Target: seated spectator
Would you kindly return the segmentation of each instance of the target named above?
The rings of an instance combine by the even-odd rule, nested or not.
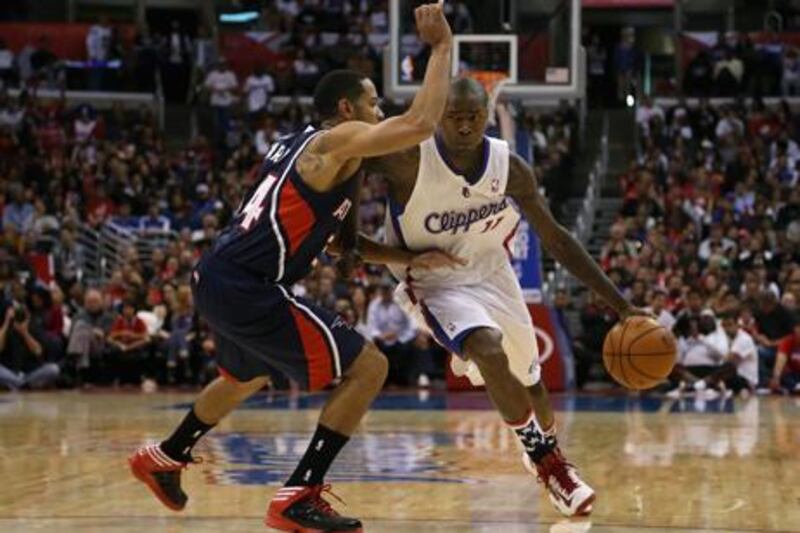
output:
[[[725,366],[725,355],[720,348],[720,340],[715,322],[709,331],[703,332],[699,319],[687,318],[688,330],[678,337],[678,358],[669,379],[673,388],[667,392],[667,397],[678,398],[692,390],[705,399],[713,399],[719,397],[719,391],[707,386],[711,383],[717,384],[720,380],[731,377],[731,366]],[[707,309],[702,317],[714,322],[713,314]]]
[[[136,305],[132,299],[126,298],[122,305],[122,311],[117,317],[111,327],[108,337],[108,341],[112,349],[109,356],[115,383],[126,383],[141,384],[145,387],[144,375],[147,356],[145,349],[150,342],[146,324],[136,316]]]
[[[75,369],[77,383],[93,383],[104,379],[103,373],[106,362],[104,357],[107,351],[107,336],[113,322],[113,316],[106,311],[102,293],[97,289],[88,289],[84,295],[83,308],[78,311],[74,319],[67,346],[67,355]]]
[[[757,327],[757,331],[754,336],[758,344],[761,375],[763,379],[771,375],[769,371],[775,367],[778,347],[782,340],[792,332],[793,318],[789,312],[780,304],[774,292],[767,290],[760,295],[759,306],[754,315]]]
[[[412,320],[393,299],[393,286],[387,281],[383,281],[378,293],[369,306],[367,322],[371,339],[388,358],[390,367],[387,382],[404,387],[412,383],[412,359],[410,355],[411,345],[416,336],[416,329]]]
[[[167,356],[166,360],[167,372],[167,379],[168,383],[174,383],[179,376],[182,382],[190,382],[192,378],[192,371],[190,358],[192,345],[195,335],[194,328],[195,324],[191,288],[187,285],[183,285],[177,288],[174,306],[170,311],[169,334],[167,342]]]
[[[619,318],[614,311],[597,295],[589,289],[586,293],[586,302],[580,313],[580,320],[582,333],[573,343],[576,371],[576,384],[580,389],[588,382],[592,367],[601,360],[603,342],[607,334]]]
[[[5,306],[3,310],[4,321],[0,327],[0,384],[13,390],[25,387],[41,387],[52,384],[57,380],[60,374],[60,369],[58,365],[48,360],[42,342],[41,332],[31,325],[29,312],[23,304],[14,302]]]
[[[2,214],[3,229],[12,228],[17,232],[23,234],[28,232],[33,227],[35,211],[33,205],[25,199],[25,192],[21,183],[12,183],[9,187],[10,202],[3,207]]]
[[[703,296],[700,290],[694,288],[689,290],[686,300],[686,306],[677,314],[673,332],[678,338],[689,338],[693,336],[711,334],[716,328],[714,313],[709,309],[705,308]]]
[[[644,309],[653,314],[660,325],[671,331],[675,324],[676,319],[672,313],[666,308],[667,300],[667,293],[661,289],[656,289],[651,292],[649,300],[649,306]]]
[[[704,378],[706,390],[715,390],[721,392],[726,396],[730,393],[746,396],[754,392],[759,382],[758,371],[758,354],[754,340],[739,324],[739,310],[730,310],[721,316],[720,326],[712,336],[711,342],[717,348],[717,353],[721,355],[723,363],[719,370],[709,375]]]
[[[785,390],[794,393],[800,393],[800,315],[795,315],[794,319],[794,324],[792,333],[786,336],[777,346],[777,355],[774,366],[770,374],[769,387],[774,391]]]

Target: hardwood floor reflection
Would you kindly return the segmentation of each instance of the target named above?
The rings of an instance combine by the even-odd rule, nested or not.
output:
[[[532,478],[523,471],[515,441],[481,395],[405,394],[383,395],[328,476],[337,494],[347,502],[346,512],[362,517],[369,532],[544,531],[637,531],[642,530],[792,531],[800,524],[800,398],[757,398],[733,402],[664,402],[653,398],[564,396],[555,398],[562,448],[599,495],[590,521],[563,521]],[[186,511],[177,515],[163,508],[128,474],[125,457],[140,444],[159,440],[179,421],[192,394],[63,393],[0,395],[0,468],[4,475],[0,490],[0,531],[220,531],[256,531],[264,528],[261,522],[268,499],[292,469],[312,430],[322,397],[259,396],[213,430],[195,451],[206,459],[183,476],[190,501]]]

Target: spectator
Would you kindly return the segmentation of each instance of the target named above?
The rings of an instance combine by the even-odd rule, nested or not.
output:
[[[17,233],[24,234],[33,228],[35,211],[33,205],[26,199],[22,184],[18,183],[14,183],[9,186],[10,203],[3,207],[3,225],[4,229],[10,228],[14,229]]]
[[[774,367],[779,344],[785,337],[791,333],[794,321],[790,313],[780,304],[774,292],[767,290],[760,295],[759,307],[755,314],[757,329],[755,338],[759,346],[759,357],[762,376],[770,376],[769,370]]]
[[[724,357],[719,348],[719,341],[715,321],[710,310],[705,310],[699,319],[687,318],[688,330],[678,337],[678,360],[670,376],[670,381],[673,388],[667,392],[667,396],[673,398],[679,398],[688,391],[692,390],[706,399],[716,399],[719,395],[719,391],[708,387],[710,382],[715,383],[730,376],[730,367],[724,367]],[[708,327],[704,329],[701,322],[702,317],[707,319]],[[710,378],[709,382],[704,378]]]
[[[301,48],[297,52],[293,65],[296,82],[299,88],[305,92],[310,92],[316,84],[320,76],[319,65],[307,57],[308,55],[305,49]]]
[[[150,341],[146,324],[136,316],[136,305],[132,299],[126,298],[122,305],[122,311],[117,317],[111,327],[108,337],[108,341],[111,348],[109,356],[115,383],[127,383],[142,384],[143,388],[152,387],[152,382],[143,379],[147,354],[145,350]]]
[[[746,396],[754,392],[759,382],[758,368],[759,366],[757,348],[753,339],[746,330],[739,326],[740,313],[737,308],[722,314],[720,326],[715,333],[716,350],[722,355],[724,363],[719,372],[706,377],[705,381],[708,388],[719,390],[725,395],[729,392]]]
[[[105,89],[104,74],[106,67],[106,62],[110,59],[112,30],[108,25],[108,18],[102,15],[98,22],[90,27],[87,33],[86,42],[87,57],[89,64],[89,71],[88,75],[89,79],[88,88],[93,91],[99,91]]]
[[[639,52],[635,47],[635,30],[629,27],[621,30],[620,41],[617,46],[614,53],[614,69],[617,80],[617,98],[619,102],[624,102],[627,96],[635,93],[639,86],[638,79],[641,61]]]
[[[652,291],[651,293],[649,305],[645,309],[653,314],[660,325],[669,330],[672,330],[676,322],[676,319],[672,313],[666,308],[667,300],[667,293],[663,290],[659,288]]]
[[[88,289],[84,297],[83,308],[78,311],[74,319],[67,346],[67,355],[74,368],[78,383],[102,381],[105,377],[104,373],[107,362],[104,357],[107,352],[106,340],[114,319],[110,313],[106,312],[102,293],[96,289]]]
[[[48,361],[41,340],[41,333],[30,326],[30,315],[24,304],[17,302],[5,306],[3,310],[4,321],[0,327],[0,383],[14,391],[23,387],[39,387],[53,384],[58,378],[60,370],[57,364]]]
[[[5,40],[0,39],[0,89],[5,89],[11,86],[15,81],[15,60],[13,52],[9,49],[7,47]]]
[[[159,61],[158,54],[158,46],[146,27],[141,27],[134,38],[133,49],[133,70],[134,88],[139,92],[153,93],[155,90],[155,76]]]
[[[790,49],[785,53],[783,61],[782,88],[782,96],[793,96],[800,92],[800,59],[796,49]]]
[[[410,343],[416,338],[416,329],[411,319],[393,299],[393,290],[391,284],[385,281],[381,285],[378,294],[369,305],[367,313],[367,325],[370,332],[370,337],[389,360],[390,368],[387,383],[403,386],[409,385],[413,378],[410,357]]]
[[[800,393],[800,316],[795,315],[792,333],[783,338],[778,345],[775,363],[770,375],[769,385],[771,389],[776,391],[783,389],[793,393]]]
[[[739,93],[741,81],[744,75],[744,63],[730,51],[725,51],[723,59],[717,62],[714,69],[714,81],[717,89],[717,93],[721,96],[734,96]]]
[[[700,51],[690,62],[684,76],[684,92],[688,95],[693,97],[704,96],[710,96],[712,92],[714,83],[714,66],[710,56],[707,51]]]
[[[192,48],[191,38],[183,31],[178,21],[171,21],[170,26],[170,31],[164,43],[165,48],[162,66],[162,76],[165,98],[170,102],[186,102],[188,95],[187,91],[190,78],[191,68],[189,61]]]
[[[225,138],[225,134],[229,126],[230,110],[235,98],[234,90],[239,86],[236,77],[232,70],[228,67],[227,62],[224,58],[220,58],[215,65],[213,70],[209,72],[205,79],[204,84],[205,88],[210,92],[210,104],[212,108],[214,117],[214,137],[218,146],[222,146]]]
[[[263,65],[258,64],[253,72],[246,80],[242,90],[247,96],[247,109],[250,124],[254,126],[259,123],[264,111],[270,111],[270,102],[271,96],[276,90],[274,79],[266,71]]]
[[[167,381],[172,384],[176,378],[176,372],[180,372],[183,382],[189,382],[192,378],[192,371],[190,359],[192,344],[196,335],[194,328],[195,324],[191,288],[187,285],[183,285],[177,288],[174,306],[171,310],[167,357]]]
[[[58,73],[55,69],[58,59],[50,49],[50,40],[45,36],[41,36],[38,41],[37,46],[30,56],[30,63],[33,79],[39,83],[44,83],[45,87],[50,88],[54,88],[60,81],[58,77]]]
[[[600,361],[603,342],[606,336],[618,319],[616,313],[600,298],[592,291],[586,291],[587,300],[581,311],[580,320],[582,333],[573,344],[575,356],[576,374],[576,384],[580,389],[588,382],[591,374],[592,367]]]

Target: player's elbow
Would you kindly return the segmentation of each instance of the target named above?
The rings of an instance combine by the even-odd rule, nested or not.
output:
[[[418,139],[416,142],[420,142],[432,136],[436,130],[437,124],[435,117],[431,117],[421,113],[412,113],[410,112],[405,114],[403,118],[410,135]]]

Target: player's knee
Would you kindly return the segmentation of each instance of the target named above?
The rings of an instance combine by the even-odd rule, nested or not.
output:
[[[356,376],[361,379],[367,380],[371,383],[375,383],[382,386],[388,376],[389,364],[386,357],[373,343],[367,343],[352,368],[350,374]]]
[[[227,382],[234,390],[234,394],[238,397],[245,398],[264,388],[270,383],[270,377],[258,377],[251,380],[243,382]]]
[[[464,351],[466,356],[478,366],[482,373],[496,373],[507,372],[509,368],[509,361],[505,352],[502,347],[502,334],[498,331],[486,328],[479,330],[474,333],[467,338],[464,344]]]

